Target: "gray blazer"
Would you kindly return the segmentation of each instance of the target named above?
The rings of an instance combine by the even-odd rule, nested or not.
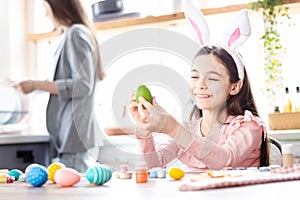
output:
[[[74,153],[83,152],[90,148],[95,147],[96,142],[95,138],[100,138],[99,129],[93,110],[94,104],[94,94],[97,81],[96,59],[97,55],[92,53],[94,49],[91,37],[88,30],[85,26],[76,24],[78,25],[73,25],[67,29],[56,51],[56,55],[54,59],[55,70],[54,77],[58,87],[59,93],[58,95],[50,95],[49,101],[47,107],[46,117],[47,127],[52,140],[52,157],[55,157],[60,154],[65,153]]]

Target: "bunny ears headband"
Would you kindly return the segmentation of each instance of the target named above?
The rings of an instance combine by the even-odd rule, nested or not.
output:
[[[242,59],[240,55],[236,52],[236,48],[244,43],[249,37],[251,33],[250,20],[249,22],[248,12],[245,8],[238,13],[236,17],[228,27],[223,34],[222,37],[220,46],[226,50],[232,57],[236,63],[239,77],[242,81],[244,78],[244,64]],[[194,32],[197,42],[202,46],[210,44],[210,34],[208,25],[205,19],[203,14],[200,10],[195,7],[191,1],[187,1],[185,11],[185,16],[189,24]]]

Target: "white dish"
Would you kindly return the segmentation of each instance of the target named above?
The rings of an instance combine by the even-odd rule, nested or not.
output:
[[[0,84],[0,125],[16,123],[20,121],[23,116],[28,112],[28,99],[26,95],[22,95],[20,92],[13,88],[6,85]]]

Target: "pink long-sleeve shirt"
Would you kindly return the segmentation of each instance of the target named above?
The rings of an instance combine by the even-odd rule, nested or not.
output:
[[[176,158],[180,160],[184,164],[191,168],[202,169],[221,169],[225,167],[260,167],[260,151],[262,139],[266,139],[266,129],[265,125],[261,119],[253,115],[250,111],[245,111],[244,115],[234,116],[229,116],[217,136],[209,137],[203,137],[200,130],[200,125],[201,119],[190,122],[185,122],[183,125],[189,132],[192,136],[193,140],[188,147],[184,148],[179,145],[176,140],[170,137],[169,139],[156,145],[152,136],[147,138],[139,139],[139,145],[149,168],[158,167],[164,167]]]

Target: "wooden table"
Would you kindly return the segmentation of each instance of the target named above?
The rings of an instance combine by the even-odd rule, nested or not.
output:
[[[269,199],[274,200],[281,199],[299,199],[300,194],[299,191],[300,181],[276,182],[277,183],[262,184],[247,186],[216,189],[197,191],[179,191],[179,186],[185,181],[174,181],[169,178],[161,179],[151,179],[146,183],[136,184],[134,176],[130,179],[118,179],[114,177],[108,182],[101,186],[94,186],[88,183],[88,182],[83,175],[80,182],[73,187],[67,188],[63,188],[55,184],[47,183],[41,187],[34,188],[28,183],[21,183],[17,182],[9,184],[0,184],[0,200],[7,200],[15,199],[22,200],[69,200],[75,200],[79,199],[83,200],[96,199],[106,200],[115,199],[138,199],[142,200],[147,199],[161,199],[165,200],[169,199],[176,200],[191,200],[196,199],[207,200],[246,199]]]

